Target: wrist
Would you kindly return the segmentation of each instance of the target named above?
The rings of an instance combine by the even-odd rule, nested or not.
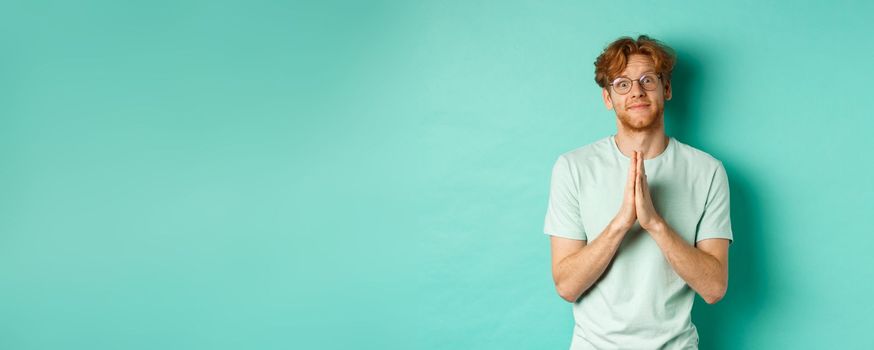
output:
[[[607,229],[615,233],[619,234],[623,234],[630,230],[633,225],[629,225],[622,223],[618,222],[614,219],[608,224]]]
[[[644,229],[652,234],[662,234],[666,232],[668,228],[668,224],[661,218],[658,218],[646,227]]]

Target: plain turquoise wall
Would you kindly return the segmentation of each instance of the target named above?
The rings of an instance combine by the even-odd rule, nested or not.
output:
[[[76,2],[4,2],[0,12],[0,349],[565,349],[572,333],[571,305],[559,298],[552,286],[548,237],[542,233],[551,165],[559,154],[615,132],[615,116],[602,105],[591,65],[603,46],[620,35],[650,34],[678,51],[673,100],[667,103],[667,133],[724,161],[730,179],[735,242],[731,247],[730,284],[726,298],[714,306],[697,299],[693,319],[700,329],[702,349],[871,349],[874,293],[872,149],[874,73],[873,7],[870,2],[639,1],[625,2],[451,2],[82,1]]]

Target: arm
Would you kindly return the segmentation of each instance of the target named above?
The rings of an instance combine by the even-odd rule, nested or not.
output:
[[[667,260],[679,276],[709,304],[713,304],[721,300],[727,290],[728,278],[728,251],[729,241],[725,239],[708,239],[697,242],[697,247],[691,246],[671,228],[668,224],[664,222],[653,229],[650,233],[662,251]]]
[[[553,277],[558,294],[565,300],[569,302],[574,302],[599,279],[614,256],[628,229],[615,228],[610,224],[600,235],[589,244],[584,240],[575,240],[552,236],[551,240],[552,250],[552,263]]]
[[[622,203],[617,214],[596,239],[587,245],[585,240],[574,240],[553,236],[551,240],[552,244],[552,263],[553,277],[557,291],[562,298],[570,302],[574,302],[600,278],[615,255],[628,230],[632,227],[636,220],[635,207],[635,179],[636,169],[634,165],[640,155],[635,151],[631,160]]]
[[[653,238],[662,251],[667,260],[680,277],[709,304],[717,303],[724,295],[727,289],[728,277],[728,253],[729,239],[707,239],[699,241],[696,248],[690,245],[670,227],[666,221],[657,213],[653,205],[646,178],[645,169],[641,160],[638,164],[635,188],[636,195],[635,199],[636,211],[640,224]],[[726,199],[723,203],[727,209],[728,203]]]

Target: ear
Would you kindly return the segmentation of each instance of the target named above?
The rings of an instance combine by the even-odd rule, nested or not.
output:
[[[671,82],[667,82],[665,85],[665,100],[670,100],[672,96]]]
[[[605,105],[608,110],[612,110],[613,108],[612,98],[610,96],[608,89],[604,88],[602,88],[602,95]]]

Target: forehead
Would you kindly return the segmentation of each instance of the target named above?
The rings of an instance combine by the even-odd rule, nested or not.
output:
[[[653,60],[649,56],[637,54],[633,54],[628,57],[628,61],[626,66],[624,70],[620,73],[620,76],[633,77],[635,78],[647,72],[655,72],[655,66]]]

